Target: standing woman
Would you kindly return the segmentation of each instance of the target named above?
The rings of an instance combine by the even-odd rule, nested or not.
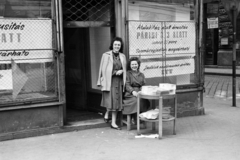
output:
[[[112,41],[110,45],[110,51],[103,53],[100,65],[98,80],[97,85],[101,86],[102,96],[101,106],[106,107],[106,112],[104,116],[104,120],[107,124],[111,118],[107,117],[109,116],[109,111],[113,112],[112,113],[112,117],[111,128],[119,130],[121,130],[121,128],[116,124],[117,112],[122,110],[122,95],[124,91],[126,78],[126,58],[124,54],[122,53],[123,49],[123,42],[121,38],[117,37],[112,40]]]

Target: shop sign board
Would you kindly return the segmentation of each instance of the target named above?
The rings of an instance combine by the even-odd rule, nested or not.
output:
[[[208,29],[211,29],[218,28],[218,17],[213,17],[211,18],[207,18],[207,23]]]
[[[228,45],[229,44],[228,41],[228,37],[223,37],[225,38],[221,38],[221,45]]]
[[[168,56],[174,55],[175,56],[181,56],[187,54],[195,54],[196,39],[195,36],[195,24],[192,22],[149,22],[133,21],[129,21],[129,43],[130,55],[134,56],[152,56],[156,55],[158,56],[164,53]]]
[[[0,19],[0,57],[0,63],[11,63],[11,59],[15,60],[18,63],[33,63],[40,60],[40,62],[48,61],[53,58],[52,50],[53,46],[52,25],[52,20],[48,19],[40,19],[36,20],[24,19]]]
[[[143,72],[146,78],[161,77],[165,75],[168,76],[172,76],[181,75],[185,74],[194,73],[194,60],[191,56],[187,59],[177,60],[169,61],[168,60],[166,64],[163,64],[166,62],[159,61],[151,62],[151,61],[144,63],[141,64],[141,72]]]
[[[141,70],[146,76],[146,78],[155,77],[160,77],[164,75],[171,76],[194,73],[194,58],[196,50],[195,23],[193,22],[151,22],[133,21],[129,21],[129,53],[130,57],[135,56],[141,57],[142,60],[144,60],[141,65]],[[172,58],[175,60],[167,60]],[[163,60],[166,59],[166,61]]]

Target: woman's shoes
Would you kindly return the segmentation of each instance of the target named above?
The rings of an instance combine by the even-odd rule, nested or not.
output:
[[[111,125],[110,127],[113,129],[120,130],[122,129],[119,127],[115,127]]]
[[[104,118],[106,117],[103,118],[105,123],[109,123],[111,119],[109,118]]]

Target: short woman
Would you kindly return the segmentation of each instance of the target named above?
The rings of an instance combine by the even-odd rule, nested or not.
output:
[[[121,130],[121,129],[116,123],[117,112],[122,110],[122,96],[124,91],[126,79],[126,58],[124,54],[122,53],[123,49],[123,42],[121,38],[117,37],[112,40],[112,41],[110,45],[110,51],[103,53],[100,65],[98,80],[97,85],[102,87],[101,88],[102,92],[102,97],[101,106],[106,107],[106,112],[104,116],[104,120],[105,122],[109,122],[110,120],[108,116],[109,116],[109,111],[113,112],[112,113],[112,117],[111,128],[119,130]]]
[[[141,91],[141,88],[146,82],[144,74],[139,71],[140,65],[141,62],[140,62],[139,58],[135,57],[131,57],[128,63],[128,68],[126,82],[125,93],[123,103],[123,114],[134,114],[136,115],[132,117],[135,119],[136,118],[137,106],[137,96],[139,91]],[[141,102],[140,111],[146,111],[149,105],[149,101],[144,99],[141,99]]]

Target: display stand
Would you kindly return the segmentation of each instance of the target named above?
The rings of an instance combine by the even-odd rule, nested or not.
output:
[[[177,109],[177,98],[176,94],[172,94],[156,95],[148,95],[142,94],[141,91],[138,95],[137,100],[137,134],[140,135],[140,121],[152,122],[152,130],[155,130],[156,122],[158,122],[158,138],[161,139],[162,137],[162,122],[165,121],[173,121],[173,133],[175,136],[176,132],[176,127]],[[159,115],[157,119],[148,119],[139,117],[140,113],[140,100],[141,98],[151,100],[159,100]],[[171,118],[165,119],[162,118],[163,98],[164,99],[174,99],[174,116],[171,116]],[[156,108],[156,107],[153,102],[151,106],[152,109]]]

